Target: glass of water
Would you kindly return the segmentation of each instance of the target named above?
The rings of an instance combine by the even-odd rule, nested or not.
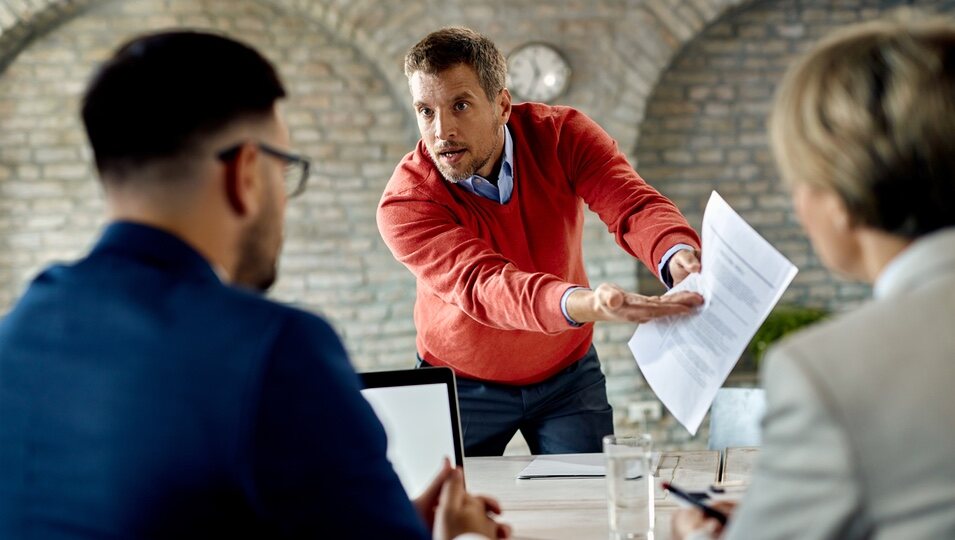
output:
[[[610,540],[639,539],[652,540],[654,527],[654,483],[651,469],[652,453],[652,441],[649,434],[623,436],[609,435],[603,438],[603,448],[606,459],[606,483],[608,491],[608,503]]]

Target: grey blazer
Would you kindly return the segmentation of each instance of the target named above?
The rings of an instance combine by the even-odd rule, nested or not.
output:
[[[798,334],[770,353],[763,376],[767,397],[767,411],[763,421],[763,445],[750,488],[731,521],[727,539],[932,539],[955,538],[955,230],[949,229],[919,240],[894,260],[877,285],[877,299],[851,313]]]

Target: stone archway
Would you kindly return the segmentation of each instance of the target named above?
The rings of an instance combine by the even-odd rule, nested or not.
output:
[[[692,224],[699,225],[711,190],[716,189],[745,219],[801,269],[782,301],[839,310],[870,297],[869,287],[839,279],[826,270],[814,254],[791,209],[788,192],[780,183],[768,148],[766,123],[776,85],[791,61],[820,38],[846,24],[877,18],[900,6],[913,4],[896,0],[870,0],[837,4],[824,0],[803,0],[799,2],[768,0],[725,15],[704,30],[679,53],[655,86],[641,130],[644,139],[636,151],[640,170],[654,180],[658,188],[679,204]],[[949,15],[955,12],[955,3],[950,0],[920,0],[915,7]]]
[[[297,0],[265,0],[315,19],[360,50],[375,65],[388,83],[397,102],[404,103],[407,99],[406,83],[402,70],[403,55],[410,46],[427,33],[439,27],[455,24],[470,25],[496,39],[506,53],[523,39],[555,40],[568,49],[570,40],[589,39],[599,42],[598,47],[588,42],[575,53],[577,64],[583,66],[604,65],[603,72],[585,71],[587,78],[606,77],[610,81],[600,93],[580,93],[568,96],[566,104],[582,108],[597,119],[618,141],[621,147],[630,153],[635,147],[647,100],[660,75],[679,51],[710,23],[719,19],[729,10],[744,6],[754,0],[650,0],[640,3],[611,1],[594,13],[594,4],[566,5],[557,10],[548,5],[534,6],[535,2],[483,2],[402,0],[385,4],[372,0],[355,0],[345,3],[328,3]],[[516,7],[525,11],[538,12],[537,16],[520,18],[498,13]],[[591,36],[581,35],[572,28],[575,23],[595,31]],[[406,107],[411,138],[416,139],[410,109]],[[607,61],[597,60],[596,55],[606,55]],[[589,13],[595,23],[587,23]]]
[[[578,96],[577,103],[567,103],[589,110],[629,153],[635,149],[647,100],[660,75],[684,46],[711,23],[721,18],[729,10],[747,5],[754,0],[649,0],[639,3],[611,1],[593,19],[613,18],[605,34],[590,36],[596,40],[606,42],[604,47],[590,47],[610,56],[603,75],[614,80],[608,87],[618,89],[592,97]],[[494,17],[497,2],[487,1],[482,4],[443,1],[438,11],[436,0],[391,2],[384,4],[375,0],[355,0],[343,3],[306,0],[262,0],[316,21],[344,41],[351,43],[372,63],[387,82],[392,95],[400,104],[406,100],[405,80],[401,70],[401,59],[406,49],[429,30],[448,24],[470,24],[489,27],[488,32],[504,35],[511,28],[520,29],[511,36],[535,35],[532,24],[512,18],[503,22]],[[40,0],[29,5],[0,2],[0,71],[32,39],[100,0]],[[561,15],[542,5],[542,18],[532,21],[536,24],[549,17],[559,19]],[[516,37],[505,38],[502,47],[518,42]],[[566,6],[572,17],[581,20],[587,19]],[[586,57],[583,64],[602,64]],[[409,123],[409,139],[414,140],[413,126]],[[577,10],[588,11],[594,8],[589,4]]]
[[[20,2],[13,5],[9,2],[0,3],[0,73],[15,56],[32,40],[37,36],[59,25],[64,21],[98,0],[41,0],[30,4]]]

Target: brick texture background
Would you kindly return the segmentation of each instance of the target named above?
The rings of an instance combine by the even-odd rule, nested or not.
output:
[[[734,12],[712,25],[674,59],[672,66],[664,73],[649,100],[636,151],[637,169],[677,203],[697,229],[710,192],[715,189],[765,237],[801,269],[782,301],[841,311],[870,296],[869,287],[832,277],[815,257],[792,212],[787,191],[779,182],[767,144],[766,119],[776,85],[791,59],[818,39],[841,25],[879,17],[888,10],[909,3],[866,0],[832,2],[825,0],[783,0],[761,3]],[[941,12],[953,12],[953,2],[915,2],[919,7]]]
[[[93,67],[131,34],[177,26],[212,29],[241,38],[259,48],[278,65],[292,93],[286,108],[294,145],[316,162],[307,193],[288,207],[286,246],[274,297],[326,315],[341,333],[358,369],[408,368],[414,359],[413,278],[390,255],[378,237],[374,219],[375,205],[396,161],[418,140],[400,61],[406,49],[430,30],[449,24],[464,24],[490,35],[506,53],[526,41],[543,40],[559,46],[573,67],[571,90],[558,101],[589,113],[614,136],[648,180],[674,199],[697,227],[710,189],[718,189],[742,214],[803,269],[786,300],[840,308],[864,298],[867,289],[833,279],[818,266],[795,222],[785,194],[779,190],[765,144],[764,121],[773,86],[792,56],[837,25],[877,16],[900,2],[865,0],[744,2],[740,0],[429,0],[381,2],[376,0],[0,0],[0,315],[11,307],[32,276],[49,262],[73,259],[88,249],[106,218],[77,113],[78,99]],[[634,399],[653,399],[626,348],[632,325],[603,325],[595,332],[613,403],[619,414]],[[587,266],[592,282],[610,281],[636,289],[638,266],[614,244],[602,223],[591,218],[584,238]],[[705,445],[705,430],[694,439],[668,417],[652,427],[666,447]],[[915,2],[930,8],[951,12],[951,2]],[[657,287],[642,269],[639,288],[653,292]]]

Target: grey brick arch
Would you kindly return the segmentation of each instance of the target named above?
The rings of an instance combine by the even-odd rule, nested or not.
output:
[[[443,26],[458,24],[470,26],[490,36],[507,52],[525,40],[553,41],[572,57],[576,75],[575,87],[563,102],[581,108],[601,123],[618,141],[625,151],[632,152],[635,146],[646,100],[660,75],[680,49],[711,22],[717,20],[728,10],[749,3],[753,0],[648,0],[640,2],[617,0],[602,2],[581,1],[545,2],[523,0],[467,2],[460,0],[402,0],[398,1],[358,0],[327,2],[295,0],[267,0],[273,4],[310,16],[353,45],[376,65],[399,103],[408,101],[406,81],[402,72],[402,58],[407,49],[428,32]],[[409,106],[406,110],[412,138],[416,138]]]
[[[955,17],[955,0],[848,0],[840,3],[827,0],[765,0],[726,14],[700,32],[674,59],[658,81],[647,103],[647,114],[640,127],[643,138],[636,151],[640,171],[680,206],[692,224],[699,226],[710,191],[716,188],[731,205],[769,241],[801,269],[781,302],[820,306],[839,311],[870,297],[869,287],[832,276],[816,257],[791,208],[789,195],[779,178],[769,151],[766,124],[776,86],[791,61],[822,37],[848,24],[875,19],[903,6]]]
[[[260,0],[309,18],[355,47],[376,66],[399,104],[407,101],[406,85],[400,64],[404,53],[415,41],[433,29],[450,24],[466,24],[490,35],[507,51],[527,39],[553,40],[569,53],[576,68],[575,89],[566,98],[566,103],[582,108],[604,125],[628,153],[634,150],[647,99],[660,76],[680,49],[711,22],[719,19],[728,9],[745,5],[752,0],[645,0],[641,2],[612,0],[601,3],[574,1],[540,3],[530,0],[467,2],[460,0],[395,0],[387,2],[376,0]],[[0,70],[35,37],[51,29],[88,6],[105,0],[36,0],[32,2],[0,1]],[[416,139],[408,108],[406,127],[409,140]]]
[[[16,55],[36,37],[54,28],[96,0],[41,0],[32,2],[16,2],[6,1],[0,2],[0,72],[4,69]]]

